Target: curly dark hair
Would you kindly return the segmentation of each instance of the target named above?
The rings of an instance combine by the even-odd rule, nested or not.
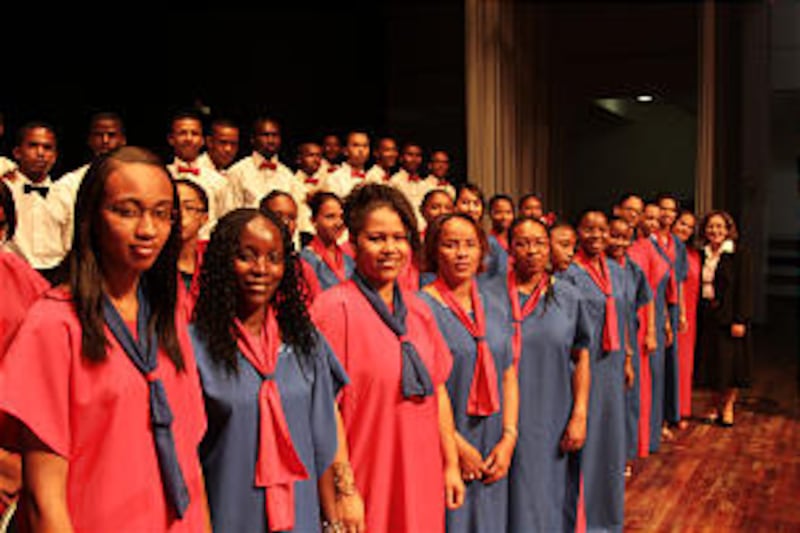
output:
[[[351,242],[355,240],[363,229],[367,216],[374,210],[381,207],[387,207],[397,213],[400,218],[407,233],[409,242],[413,253],[413,257],[418,257],[420,252],[420,241],[416,215],[410,203],[402,192],[390,186],[376,183],[368,183],[355,187],[344,200],[344,211],[345,223],[349,231]]]
[[[479,223],[467,215],[462,213],[448,213],[437,217],[427,229],[424,247],[423,261],[424,271],[438,273],[439,269],[437,254],[445,224],[454,219],[462,220],[470,224],[475,230],[479,243],[481,251],[481,255],[479,263],[478,272],[483,272],[485,269],[484,260],[489,251],[489,246],[485,232]]]
[[[238,297],[236,275],[233,268],[233,260],[238,252],[240,235],[247,224],[257,217],[263,217],[280,230],[284,255],[284,273],[271,303],[276,310],[278,324],[283,342],[292,347],[301,360],[313,356],[318,337],[305,306],[307,287],[303,281],[297,256],[293,251],[291,238],[286,227],[278,217],[271,212],[250,208],[241,208],[230,212],[218,220],[205,253],[200,273],[200,290],[193,317],[198,332],[207,345],[213,358],[224,363],[233,372],[238,371],[237,356],[238,348],[234,325]]]

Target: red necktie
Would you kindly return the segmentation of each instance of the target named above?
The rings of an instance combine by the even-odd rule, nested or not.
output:
[[[364,179],[366,175],[364,171],[361,171],[354,169],[351,172],[351,177],[355,178]]]
[[[197,176],[200,174],[200,169],[186,166],[177,166],[177,171],[179,174],[183,174],[188,173]]]
[[[327,168],[327,172],[330,173],[332,173],[339,169],[338,165],[331,165]]]
[[[276,163],[266,160],[259,165],[259,170],[263,170],[265,169],[272,170],[276,170],[277,166]]]
[[[281,341],[279,328],[274,309],[269,308],[265,325],[259,339],[250,334],[237,319],[234,323],[238,333],[238,345],[243,355],[259,373],[263,380],[258,395],[259,411],[259,433],[258,452],[255,475],[255,486],[265,487],[266,509],[270,531],[291,530],[295,525],[294,482],[310,478],[295,449],[284,414],[279,389],[275,380],[275,375]]]
[[[475,320],[471,319],[468,314],[455,299],[450,289],[440,277],[434,281],[434,286],[437,290],[446,304],[476,341],[477,345],[477,352],[473,376],[467,402],[467,414],[471,416],[489,416],[499,411],[500,405],[497,378],[497,372],[491,352],[485,337],[486,333],[485,316],[476,282],[473,278],[471,285],[471,298]]]
[[[416,174],[409,174],[409,178],[408,178],[410,182],[416,182],[420,181],[420,176]]]
[[[551,281],[550,277],[546,272],[542,277],[533,290],[524,307],[520,308],[518,289],[516,281],[516,275],[513,268],[509,268],[507,276],[507,287],[511,308],[514,331],[512,339],[513,361],[516,369],[518,369],[522,346],[522,323],[526,317],[534,311],[541,297],[547,290]]]
[[[597,269],[582,249],[579,249],[575,257],[575,263],[585,271],[605,296],[605,318],[603,330],[603,350],[607,352],[615,351],[620,349],[620,343],[618,327],[618,319],[616,305],[613,294],[613,285],[610,272],[607,267],[606,258],[605,254],[600,253],[600,269]]]

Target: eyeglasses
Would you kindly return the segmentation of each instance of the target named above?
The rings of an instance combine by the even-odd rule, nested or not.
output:
[[[177,219],[177,211],[170,206],[162,205],[151,208],[147,208],[137,203],[132,202],[123,204],[111,205],[103,207],[108,211],[127,221],[140,221],[147,212],[149,212],[154,221],[161,224],[171,224]]]
[[[199,216],[199,215],[207,212],[206,208],[186,204],[180,206],[182,212],[194,216]]]

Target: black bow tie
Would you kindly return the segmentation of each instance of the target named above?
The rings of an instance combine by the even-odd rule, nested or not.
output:
[[[39,193],[43,197],[41,198],[46,198],[48,194],[49,190],[48,186],[41,185],[36,185],[28,183],[24,183],[24,194],[28,194],[34,191]]]

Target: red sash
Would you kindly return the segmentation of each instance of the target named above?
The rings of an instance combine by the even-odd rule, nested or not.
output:
[[[258,454],[255,475],[255,486],[265,487],[266,511],[269,523],[269,529],[273,531],[293,529],[295,521],[294,490],[294,482],[310,478],[294,447],[286,420],[274,374],[276,369],[281,341],[277,319],[274,310],[269,308],[265,325],[259,338],[254,338],[238,320],[234,321],[237,332],[239,348],[244,356],[260,374],[263,380],[259,392],[259,433]]]
[[[523,307],[520,307],[518,291],[515,272],[513,268],[509,268],[507,276],[507,287],[511,308],[514,331],[512,339],[513,361],[516,369],[518,369],[519,361],[521,356],[522,340],[522,323],[527,316],[533,312],[542,296],[546,291],[550,283],[550,277],[546,272],[535,287],[533,291]]]
[[[615,351],[620,349],[620,343],[618,327],[618,319],[616,305],[613,295],[613,285],[610,273],[607,267],[605,254],[600,254],[600,269],[597,269],[583,250],[579,248],[575,257],[575,263],[585,271],[605,296],[605,318],[603,332],[603,350],[608,352]]]
[[[486,333],[485,314],[478,290],[476,280],[471,281],[471,297],[475,320],[471,319],[468,314],[455,299],[450,289],[441,278],[437,278],[433,284],[446,304],[477,342],[477,353],[474,372],[467,403],[467,414],[474,416],[488,416],[499,411],[500,407],[499,394],[497,383],[497,372],[492,355],[485,337]]]
[[[346,281],[346,274],[344,257],[342,249],[337,245],[335,249],[335,256],[332,260],[325,246],[318,236],[314,236],[309,245],[313,252],[320,257],[320,258],[336,276],[341,281]]]

